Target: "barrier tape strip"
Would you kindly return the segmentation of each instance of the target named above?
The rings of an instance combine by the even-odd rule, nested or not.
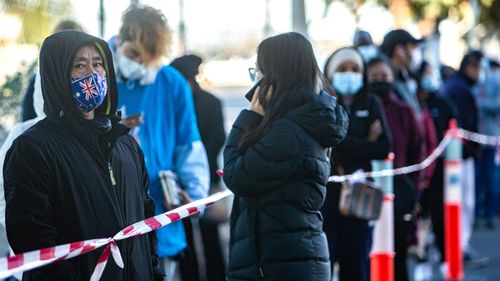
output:
[[[420,163],[404,167],[393,169],[389,169],[372,172],[367,172],[341,176],[334,175],[329,178],[329,182],[343,182],[349,180],[353,180],[365,178],[369,177],[373,178],[378,177],[392,176],[396,175],[407,174],[425,169],[441,155],[444,151],[452,138],[451,134],[447,134],[433,152],[425,159]]]
[[[125,239],[145,234],[172,223],[190,216],[199,212],[202,207],[209,207],[226,197],[232,195],[231,190],[225,190],[214,194],[206,198],[194,201],[170,211],[155,216],[133,224],[124,228],[113,237],[109,238],[93,239],[65,244],[47,248],[19,254],[14,256],[0,258],[0,278],[6,278],[16,273],[30,270],[50,264],[75,257],[97,249],[106,246],[99,259],[96,267],[91,277],[91,281],[95,281],[99,280],[110,257],[110,255],[119,267],[123,268],[124,264],[118,247],[116,241]],[[340,182],[361,177],[377,177],[390,176],[410,173],[425,169],[443,153],[454,135],[467,140],[487,145],[500,145],[500,136],[489,136],[471,132],[459,128],[456,132],[448,132],[441,142],[437,147],[425,160],[418,164],[399,168],[341,176],[331,176],[328,181]],[[222,175],[222,171],[218,171],[218,175]]]
[[[500,145],[500,136],[490,136],[467,131],[461,128],[454,130],[449,130],[443,139],[433,152],[425,159],[420,163],[400,168],[383,170],[372,172],[367,172],[341,176],[332,176],[329,178],[329,182],[342,182],[348,180],[354,180],[362,178],[373,177],[371,178],[407,174],[425,169],[442,154],[453,137],[457,137],[474,142],[486,145],[494,145],[492,146]]]
[[[16,273],[30,270],[60,261],[69,259],[92,251],[104,246],[108,246],[103,251],[100,257],[90,280],[95,281],[99,280],[103,272],[110,255],[119,267],[123,268],[123,261],[121,257],[119,249],[115,241],[121,240],[145,234],[167,225],[185,218],[199,212],[201,207],[209,207],[224,198],[233,194],[229,189],[215,194],[203,199],[197,200],[172,210],[136,223],[126,227],[111,238],[94,239],[65,244],[24,253],[9,257],[0,258],[0,279],[9,277]]]
[[[500,144],[500,136],[490,136],[482,134],[467,131],[463,129],[458,129],[458,136],[463,139],[477,143],[486,145],[499,146]]]

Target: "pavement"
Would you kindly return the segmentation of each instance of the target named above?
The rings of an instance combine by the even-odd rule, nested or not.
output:
[[[482,256],[489,257],[491,262],[485,268],[465,268],[465,279],[472,279],[484,281],[500,281],[500,219],[496,219],[496,226],[494,230],[489,230],[484,227],[482,227],[474,231],[471,240],[471,244],[478,253]]]
[[[482,257],[488,257],[490,260],[486,266],[480,267],[471,267],[464,264],[464,279],[459,281],[500,281],[500,220],[496,219],[496,229],[487,229],[483,226],[475,229],[471,238],[471,247]],[[445,270],[444,266],[440,261],[440,254],[435,245],[431,242],[428,249],[427,256],[427,261],[423,262],[418,262],[414,256],[409,256],[408,263],[410,275],[410,281],[444,281],[443,274]]]

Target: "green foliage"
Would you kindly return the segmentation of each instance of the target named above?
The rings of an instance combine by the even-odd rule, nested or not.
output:
[[[48,35],[52,33],[55,23],[68,16],[70,9],[70,0],[2,0],[0,3],[0,9],[9,14],[18,16],[21,20],[22,26],[22,32],[20,37],[18,43],[23,44],[40,44]],[[30,79],[34,74],[36,67],[36,62],[29,64],[25,64],[20,67],[18,71],[7,76],[4,84],[0,86],[0,117],[10,116],[14,116],[17,122],[20,118],[20,106]]]
[[[450,9],[457,9],[457,11],[462,12],[459,7],[464,4],[469,4],[470,0],[414,0],[408,2],[416,18],[419,19],[424,17],[438,19],[446,18]],[[500,0],[477,0],[479,11],[479,22],[485,25],[486,28],[491,29],[497,29],[500,25]],[[393,2],[389,0],[383,2]]]
[[[434,0],[417,0],[413,1],[409,1],[409,4],[416,18],[422,18],[426,17],[429,18],[447,18],[449,9],[453,7],[457,7],[462,0],[442,0],[438,1]]]
[[[469,0],[374,0],[378,3],[386,7],[387,7],[394,3],[399,1],[408,3],[411,9],[413,14],[416,19],[427,18],[433,18],[437,20],[442,19],[447,17],[450,9],[459,9],[460,4],[469,3]],[[500,0],[477,0],[479,7],[479,22],[485,25],[487,29],[495,30],[500,28]],[[328,7],[334,0],[324,0],[325,6],[325,13]],[[370,0],[356,0],[358,6]],[[345,1],[350,2],[347,0],[337,0],[340,1]]]
[[[44,38],[50,34],[55,23],[60,20],[68,16],[70,8],[70,0],[2,0],[2,8],[8,13],[17,15],[21,18],[22,26],[22,32],[19,44],[20,43],[33,44],[40,44]]]
[[[480,22],[484,23],[487,27],[497,31],[497,33],[500,26],[500,0],[478,0],[481,11],[480,16]]]
[[[6,77],[6,82],[0,86],[0,116],[15,116],[17,120],[19,120],[20,114],[20,106],[22,101],[30,79],[32,78],[35,73],[35,71],[38,63],[34,62],[30,65],[24,65],[20,68],[21,70],[14,73]]]

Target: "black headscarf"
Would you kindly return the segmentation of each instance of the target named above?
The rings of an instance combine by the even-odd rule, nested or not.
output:
[[[40,66],[41,84],[44,101],[44,112],[50,120],[57,121],[62,116],[68,116],[72,119],[80,119],[82,114],[78,108],[72,100],[71,91],[70,73],[74,58],[79,48],[85,45],[91,44],[95,45],[103,60],[103,67],[105,68],[108,87],[108,91],[105,100],[101,106],[96,109],[95,116],[114,115],[117,108],[117,88],[111,52],[107,43],[103,40],[79,31],[73,30],[66,30],[54,34],[46,38],[43,43],[40,53]]]

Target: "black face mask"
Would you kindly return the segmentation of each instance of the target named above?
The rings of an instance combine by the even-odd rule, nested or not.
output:
[[[387,82],[374,82],[368,84],[368,92],[375,94],[382,97],[388,95],[392,88],[392,84]]]

